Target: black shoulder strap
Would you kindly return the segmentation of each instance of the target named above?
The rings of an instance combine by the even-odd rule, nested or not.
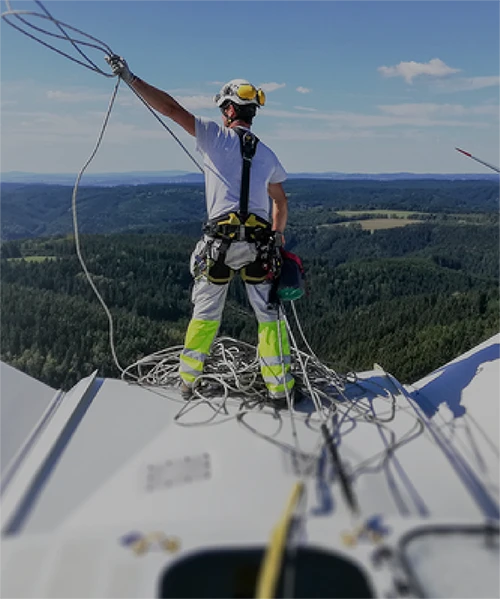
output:
[[[240,190],[240,208],[239,212],[245,220],[248,213],[249,192],[250,176],[250,169],[252,160],[255,154],[257,145],[259,140],[255,135],[248,130],[237,127],[235,127],[235,131],[238,135],[240,139],[240,148],[243,160],[241,187]]]

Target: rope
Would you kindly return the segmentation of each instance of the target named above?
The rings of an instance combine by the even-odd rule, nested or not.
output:
[[[260,367],[257,347],[239,340],[228,337],[219,337],[214,340],[210,354],[204,364],[204,372],[193,383],[193,394],[195,399],[209,402],[216,396],[232,397],[238,400],[262,402],[262,397],[266,392],[266,387],[260,375]],[[336,398],[343,400],[343,393],[348,377],[336,373],[300,350],[291,343],[291,373],[296,381],[296,386],[300,389],[304,387],[304,379],[308,380],[313,393],[327,400],[329,405],[337,407]],[[127,367],[122,374],[123,380],[147,386],[169,387],[178,385],[178,367],[182,346],[174,346],[144,357]],[[319,402],[314,408],[320,415],[321,422],[325,419],[325,407]]]
[[[34,0],[44,14],[27,10],[12,10],[10,0],[5,0],[8,9],[0,15],[2,19],[15,29],[37,42],[61,55],[82,66],[109,78],[116,76],[106,72],[97,66],[79,47],[80,45],[101,51],[106,55],[115,54],[108,45],[94,37],[53,17],[40,1]],[[107,111],[94,148],[91,154],[79,172],[77,176],[72,195],[72,215],[76,249],[78,258],[88,282],[105,311],[108,321],[110,344],[113,361],[122,375],[124,371],[118,359],[114,339],[114,328],[113,317],[102,296],[98,290],[87,267],[81,251],[77,214],[77,195],[82,176],[94,158],[100,146],[106,130],[121,80],[118,78],[110,99]],[[14,23],[13,19],[34,30],[44,35],[69,42],[85,62],[74,57],[37,37],[22,27]],[[129,87],[203,173],[203,169],[177,136],[137,92],[129,84]],[[57,27],[59,34],[34,25],[24,18],[26,16],[34,17],[49,21]],[[76,33],[92,41],[91,42],[73,38],[67,33],[66,29]]]
[[[227,338],[216,340],[202,376],[198,377],[193,388],[195,399],[185,404],[174,418],[182,426],[196,426],[220,421],[220,414],[225,413],[228,418],[238,417],[241,423],[243,415],[262,403],[266,388],[260,376],[257,350],[253,346]],[[293,302],[291,302],[296,325],[300,336],[309,353],[300,350],[285,313],[278,309],[278,337],[282,359],[281,321],[285,322],[291,343],[292,370],[297,386],[306,388],[320,421],[320,435],[311,460],[316,460],[323,444],[328,447],[338,472],[344,496],[353,513],[359,515],[359,508],[348,476],[341,463],[334,441],[335,436],[340,436],[340,427],[349,417],[354,423],[356,417],[383,426],[394,417],[396,408],[394,395],[389,420],[369,413],[369,408],[347,398],[344,392],[346,383],[356,383],[356,377],[351,373],[341,376],[320,361],[307,342]],[[113,359],[123,379],[146,385],[162,386],[178,384],[178,366],[182,346],[173,347],[143,358],[125,369],[120,365],[115,348],[113,319],[111,313],[93,281],[82,254],[78,227],[77,208],[77,194],[81,179],[99,149],[105,133],[120,84],[118,79],[112,94],[94,149],[78,174],[72,193],[72,210],[76,252],[86,277],[108,318],[110,342]],[[40,1],[34,0],[44,13],[11,9],[10,0],[6,0],[7,10],[0,15],[10,26],[46,47],[82,66],[109,78],[116,76],[102,70],[81,50],[79,46],[100,51],[107,55],[115,54],[107,44],[53,17]],[[306,468],[301,465],[299,459],[306,455],[301,452],[296,423],[299,416],[294,407],[291,396],[285,384],[285,392],[294,443],[294,458],[300,479],[294,486],[282,519],[275,529],[263,563],[258,586],[258,597],[270,597],[274,595],[292,524],[296,518],[297,509],[304,494]],[[133,92],[180,146],[202,173],[204,170],[176,135],[138,93],[129,85]],[[201,404],[207,404],[213,408],[212,416],[202,422],[183,423],[181,418]],[[26,27],[41,34],[70,43],[82,60],[62,51],[28,31]],[[25,17],[34,17],[48,21],[55,25],[59,34],[31,24]],[[399,446],[407,442],[408,432],[398,442],[392,432],[392,444],[381,454],[387,457]],[[238,401],[241,406],[236,416],[228,415],[227,404]],[[333,433],[328,432],[328,420],[333,416]],[[85,39],[74,38],[67,31],[73,32]],[[330,404],[325,414],[324,401]],[[285,366],[282,358],[283,372],[285,376]],[[357,417],[348,415],[352,411]]]
[[[78,44],[99,50],[106,54],[113,53],[109,46],[103,42],[79,30],[72,26],[55,19],[43,5],[40,1],[35,0],[35,3],[43,10],[44,14],[26,10],[12,10],[10,0],[5,0],[6,5],[8,10],[4,12],[0,15],[2,19],[15,29],[28,37],[59,54],[80,65],[107,77],[114,77],[114,74],[107,73],[94,64],[78,47]],[[27,26],[45,35],[68,41],[88,63],[81,61],[30,33],[25,29],[13,23],[10,17],[13,17]],[[34,26],[20,15],[35,17],[50,21],[56,25],[63,35],[59,35],[47,30]],[[75,32],[91,40],[96,43],[92,43],[72,38],[66,33],[65,28]]]
[[[135,89],[131,85],[127,83],[128,86],[137,97],[151,113],[162,125],[180,146],[183,150],[202,173],[204,173],[204,169],[189,151],[178,137],[149,105]]]
[[[80,45],[98,50],[107,55],[115,54],[111,48],[104,42],[84,32],[53,17],[40,1],[34,0],[36,4],[40,7],[44,14],[33,11],[12,9],[10,0],[5,0],[8,9],[0,15],[8,24],[25,35],[57,53],[82,66],[109,78],[116,77],[113,73],[106,72],[96,65],[79,47]],[[47,36],[69,42],[86,62],[84,62],[46,42],[14,23],[11,19],[13,17],[24,25]],[[128,86],[164,128],[174,139],[203,174],[204,170],[178,137],[163,120],[131,86],[127,84]],[[22,17],[31,16],[52,22],[60,30],[61,35],[36,26]],[[71,37],[66,31],[66,29],[73,31],[93,42],[93,43]]]
[[[120,372],[124,371],[118,360],[114,340],[114,328],[113,317],[102,296],[98,290],[87,267],[81,251],[77,214],[77,195],[81,177],[94,158],[101,144],[111,113],[120,83],[120,79],[118,79],[115,86],[96,144],[91,154],[81,169],[77,176],[72,195],[72,213],[76,252],[79,260],[88,282],[102,306],[108,319],[110,343],[110,346],[114,362]]]
[[[295,417],[293,408],[291,395],[287,385],[287,377],[282,340],[282,329],[281,325],[282,321],[282,312],[281,305],[278,303],[277,310],[277,333],[282,371],[282,379],[284,383],[286,401],[289,413],[295,449],[293,456],[299,476],[303,476],[302,468],[299,460],[301,453],[298,435],[295,421]],[[283,315],[285,326],[286,328],[286,317]]]

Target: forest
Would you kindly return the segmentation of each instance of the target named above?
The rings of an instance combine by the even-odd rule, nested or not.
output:
[[[425,213],[431,218],[462,214],[475,214],[498,215],[499,181],[483,180],[398,180],[394,181],[292,179],[285,181],[285,189],[290,201],[290,224],[317,224],[337,222],[336,210],[400,210]],[[161,232],[180,231],[196,234],[205,215],[204,188],[202,183],[130,185],[109,187],[85,187],[84,180],[77,197],[79,232],[92,234],[118,232]],[[73,229],[71,209],[72,187],[57,185],[2,183],[0,187],[2,207],[1,238],[6,240],[69,234]]]
[[[469,182],[456,182],[457,203],[451,206],[453,194],[446,182],[401,182],[382,193],[374,183],[347,182],[341,181],[343,202],[320,196],[311,184],[300,193],[300,181],[290,195],[291,216],[286,248],[302,257],[306,270],[307,294],[295,304],[306,338],[319,357],[341,372],[371,369],[376,361],[404,383],[411,383],[499,331],[499,243],[497,207],[484,209],[498,201],[489,184],[474,182],[481,189],[468,197]],[[68,230],[48,235],[6,239],[1,244],[1,359],[54,387],[67,389],[97,368],[101,376],[119,376],[110,353],[107,317],[88,284],[76,255],[74,236]],[[183,217],[176,227],[160,231],[129,227],[119,232],[98,230],[80,236],[86,265],[114,317],[117,355],[122,366],[168,346],[181,344],[191,311],[189,257],[199,234],[203,213],[191,212],[191,219]],[[220,332],[256,344],[257,327],[242,284],[237,278],[232,284]],[[396,228],[366,231],[356,226],[357,214],[341,215],[340,210],[362,211],[384,210],[419,210],[423,216],[419,222]],[[327,225],[320,215],[327,210],[335,221],[349,226]],[[396,188],[403,194],[416,194],[413,201],[395,201]],[[293,213],[299,205],[308,218],[299,223]],[[187,192],[184,188],[172,205],[181,208]],[[151,186],[135,188],[137,203]],[[412,186],[428,191],[420,198]],[[96,194],[112,192],[97,188]],[[164,194],[178,196],[171,189]]]

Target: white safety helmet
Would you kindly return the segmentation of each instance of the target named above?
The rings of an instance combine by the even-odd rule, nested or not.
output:
[[[219,108],[227,101],[230,101],[240,105],[254,105],[261,108],[265,103],[265,94],[263,90],[259,88],[257,88],[246,80],[242,79],[233,79],[224,85],[219,92],[213,99]]]

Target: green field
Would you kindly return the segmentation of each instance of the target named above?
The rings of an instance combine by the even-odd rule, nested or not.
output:
[[[431,212],[415,211],[393,210],[383,210],[343,210],[335,211],[335,214],[339,217],[348,219],[344,222],[330,223],[321,226],[348,226],[354,223],[358,225],[364,230],[370,230],[389,229],[401,227],[412,224],[420,224],[426,222],[438,222],[441,224],[459,224],[480,225],[491,224],[491,219],[483,214],[473,213],[456,214],[452,213],[448,214],[438,214]]]
[[[412,220],[408,218],[372,218],[364,220],[348,221],[344,223],[339,223],[335,226],[351,226],[354,224],[360,225],[363,230],[374,230],[389,229],[407,226],[411,224],[421,224],[426,221],[418,220]]]
[[[364,215],[368,215],[372,216],[377,215],[386,215],[395,219],[402,219],[409,218],[417,216],[423,216],[427,213],[419,212],[404,211],[392,210],[373,210],[351,211],[347,210],[345,211],[336,211],[337,215],[344,216],[350,218]]]

